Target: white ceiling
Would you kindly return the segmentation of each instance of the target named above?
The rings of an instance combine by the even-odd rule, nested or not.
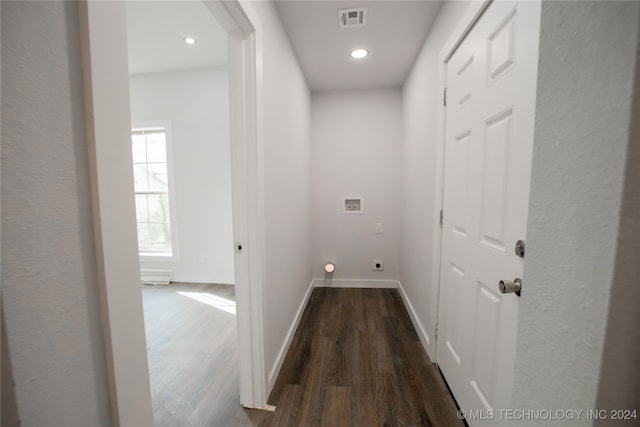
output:
[[[427,0],[381,0],[365,1],[285,0],[275,2],[298,59],[311,89],[315,91],[397,86],[403,83],[421,47],[442,2]],[[228,63],[227,35],[201,1],[184,1],[127,1],[127,18],[130,74],[152,73],[208,67],[224,66]],[[367,26],[339,29],[337,9],[368,6],[368,21]],[[351,58],[348,53],[355,47],[364,47],[370,51],[369,57],[359,61]],[[187,46],[182,39],[188,35],[194,36],[199,42],[193,46]]]
[[[201,1],[127,1],[127,25],[130,74],[152,73],[199,68],[222,66],[228,63],[228,46],[226,33]],[[192,36],[198,40],[194,46],[186,45],[182,39],[186,36]]]
[[[423,43],[442,2],[422,0],[404,1],[338,1],[299,0],[295,1],[276,1],[276,5],[311,90],[317,91],[399,86],[404,82]],[[365,27],[339,28],[337,9],[368,6],[368,23]],[[348,55],[353,48],[366,48],[370,53],[364,60],[354,60]]]

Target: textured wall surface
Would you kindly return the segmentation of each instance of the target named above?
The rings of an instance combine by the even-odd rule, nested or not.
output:
[[[106,378],[103,338],[100,321],[86,151],[77,5],[71,2],[3,2],[2,7],[2,251],[2,298],[19,412],[23,427],[111,426]]]
[[[234,283],[233,238],[231,200],[231,159],[230,155],[228,72],[226,67],[164,73],[137,75],[130,77],[131,109],[132,121],[167,120],[171,122],[175,195],[179,260],[174,263],[151,262],[147,260],[141,260],[141,268],[172,268],[174,272],[173,280],[179,282]]]
[[[437,318],[438,290],[439,283],[431,283],[432,274],[433,242],[434,209],[436,189],[436,179],[437,109],[442,100],[438,82],[438,59],[441,49],[469,5],[467,1],[456,1],[443,4],[421,51],[403,88],[403,143],[401,149],[401,218],[402,230],[400,265],[400,280],[404,289],[416,312],[418,320],[431,338],[430,356],[435,356],[433,335]]]
[[[638,2],[544,2],[542,8],[538,88],[527,246],[520,311],[513,407],[518,408],[551,409],[590,409],[595,407],[600,367],[615,260],[627,148],[638,26]],[[592,421],[583,418],[565,425],[591,425]],[[540,425],[537,420],[517,425]]]
[[[402,137],[401,94],[399,88],[316,93],[312,94],[311,123],[312,153],[312,270],[315,279],[324,278],[324,263],[328,260],[334,260],[337,267],[332,279],[398,280],[400,228],[399,160]],[[351,196],[363,197],[363,214],[343,214],[342,198]],[[384,260],[384,271],[373,271],[373,259]],[[382,223],[383,234],[375,234],[375,223]]]
[[[4,314],[2,312],[1,339],[1,377],[1,390],[0,388],[1,404],[0,424],[4,427],[17,427],[19,424],[19,418],[16,399],[13,374],[11,365],[10,354],[7,341],[5,326]]]
[[[637,260],[637,256],[640,252],[640,170],[637,166],[640,162],[640,25],[638,37],[633,108],[630,116],[631,122],[622,208],[613,285],[611,289],[611,300],[608,318],[597,405],[599,409],[612,410],[637,408],[640,394],[640,334],[637,329],[640,324],[640,285],[640,264]],[[637,420],[629,420],[616,422],[616,427],[624,425],[630,426],[637,425]],[[606,427],[612,421],[603,419],[598,421],[596,425]]]

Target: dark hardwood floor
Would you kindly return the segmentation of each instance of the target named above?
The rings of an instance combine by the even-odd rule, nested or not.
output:
[[[421,344],[397,290],[393,289],[360,289],[316,288],[313,292],[269,400],[277,408],[270,426],[439,426],[450,427],[464,425],[456,416],[456,407],[437,369],[430,361]]]
[[[314,289],[269,400],[269,404],[276,406],[275,412],[242,409],[239,405],[235,316],[221,309],[226,303],[211,296],[234,301],[233,286],[173,284],[165,286],[143,286],[143,291],[155,425],[159,426],[333,426],[463,426],[456,416],[456,408],[436,367],[431,363],[422,347],[397,290],[320,288]],[[198,301],[177,292],[190,292]],[[218,308],[200,301],[219,304]]]

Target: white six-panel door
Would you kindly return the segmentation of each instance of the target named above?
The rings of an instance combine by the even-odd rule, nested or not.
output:
[[[445,135],[444,190],[443,197],[444,219],[442,236],[437,361],[461,408],[467,410],[497,411],[509,407],[513,375],[519,299],[514,293],[501,294],[498,281],[522,278],[523,260],[514,253],[515,242],[525,239],[530,182],[538,51],[540,2],[514,2],[498,1],[490,4],[452,55],[446,65],[447,97]],[[523,297],[527,297],[526,278],[523,278]],[[468,418],[470,426],[481,424]]]

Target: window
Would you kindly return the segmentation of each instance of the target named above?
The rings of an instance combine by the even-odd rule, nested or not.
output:
[[[140,256],[165,257],[173,257],[175,253],[175,226],[171,223],[176,221],[171,208],[170,167],[168,157],[169,127],[165,125],[161,126],[135,127],[132,131],[132,144],[137,230],[139,250]]]

